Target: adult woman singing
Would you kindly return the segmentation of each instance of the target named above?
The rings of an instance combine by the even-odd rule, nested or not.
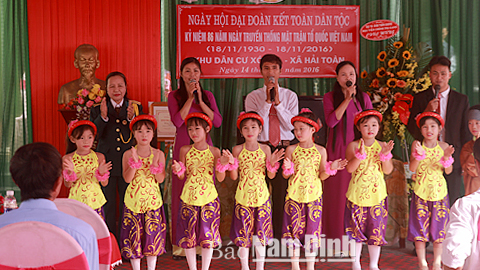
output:
[[[366,93],[362,92],[357,83],[358,75],[353,63],[349,61],[343,61],[336,66],[336,81],[332,91],[326,93],[323,100],[324,104],[325,122],[329,129],[327,145],[327,152],[330,160],[345,159],[347,145],[354,140],[354,117],[356,113],[366,109],[373,109],[370,98]],[[345,234],[344,229],[344,216],[346,200],[346,192],[352,175],[345,170],[341,170],[334,176],[329,177],[324,183],[323,208],[323,232],[327,239],[340,239]]]
[[[183,60],[180,67],[181,74],[180,75],[179,88],[168,95],[168,107],[172,122],[176,127],[176,134],[173,153],[173,159],[179,161],[180,147],[190,144],[190,139],[187,132],[187,128],[185,122],[185,118],[189,113],[196,112],[203,112],[211,119],[215,127],[220,127],[222,121],[222,117],[219,112],[215,99],[212,93],[203,89],[200,84],[201,70],[201,66],[198,60],[192,56]],[[180,203],[180,195],[183,189],[184,181],[178,179],[176,175],[172,174],[172,193],[171,216],[172,224],[176,224]],[[182,249],[174,245],[173,252],[173,258],[178,259],[185,256]],[[177,244],[176,235],[176,226],[172,225],[172,242]],[[212,141],[208,136],[207,143],[212,146]]]

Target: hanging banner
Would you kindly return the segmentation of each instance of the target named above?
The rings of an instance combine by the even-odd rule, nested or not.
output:
[[[359,66],[359,21],[360,13],[359,6],[336,6],[332,5],[324,6],[296,6],[276,5],[272,6],[242,5],[177,5],[177,79],[181,60],[187,57],[196,57],[202,65],[202,77],[207,78],[261,78],[259,63],[262,56],[266,54],[276,54],[283,60],[282,77],[312,78],[325,77],[335,77],[335,67],[340,61],[348,60]]]

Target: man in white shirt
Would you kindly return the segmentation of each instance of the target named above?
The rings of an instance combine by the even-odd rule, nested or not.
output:
[[[444,269],[461,269],[466,270],[475,269],[479,269],[480,265],[480,237],[479,233],[480,227],[480,189],[475,192],[458,200],[451,209],[449,222],[446,229],[446,236],[443,243],[442,262],[444,265]],[[476,140],[473,150],[477,169],[480,169],[480,140]]]
[[[246,111],[255,111],[263,118],[264,122],[263,130],[258,138],[259,142],[270,145],[272,152],[277,149],[285,149],[295,137],[292,132],[293,126],[290,121],[294,116],[298,115],[298,97],[296,93],[286,88],[280,87],[278,83],[282,68],[282,61],[277,55],[271,54],[265,54],[260,61],[260,69],[264,82],[264,86],[249,93],[245,100],[245,107]],[[280,168],[272,182],[272,220],[273,224],[283,224],[283,209],[286,190],[288,183],[283,177]],[[281,226],[274,226],[274,238],[281,239]]]
[[[61,156],[57,149],[48,143],[41,142],[37,142],[22,146],[15,153],[10,162],[10,172],[13,180],[20,189],[22,202],[19,208],[11,211],[0,216],[0,228],[15,223],[26,221],[36,221],[48,223],[56,226],[70,234],[79,244],[82,248],[86,256],[90,269],[95,270],[99,270],[99,257],[97,240],[95,232],[91,226],[85,222],[73,216],[71,216],[58,210],[54,202],[60,191],[63,184],[62,169],[62,161]]]

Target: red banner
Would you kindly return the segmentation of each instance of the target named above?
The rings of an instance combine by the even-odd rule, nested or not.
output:
[[[177,79],[179,75],[179,67],[182,59],[193,56],[199,60],[202,66],[202,74],[204,78],[261,78],[259,63],[262,56],[269,53],[278,55],[283,60],[282,77],[312,78],[325,77],[334,77],[336,64],[344,60],[352,61],[357,67],[359,63],[359,6],[295,6],[277,5],[273,6],[259,5],[177,5]]]

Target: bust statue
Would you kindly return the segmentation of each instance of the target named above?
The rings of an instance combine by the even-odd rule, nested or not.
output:
[[[68,104],[70,100],[76,97],[78,90],[83,89],[91,90],[94,84],[99,84],[102,90],[106,90],[106,85],[105,81],[96,78],[95,73],[96,69],[100,66],[100,62],[98,58],[99,53],[97,49],[93,45],[87,44],[83,44],[78,46],[74,54],[75,59],[74,64],[75,68],[79,69],[81,77],[75,80],[69,82],[63,85],[60,89],[57,102],[59,104]]]

